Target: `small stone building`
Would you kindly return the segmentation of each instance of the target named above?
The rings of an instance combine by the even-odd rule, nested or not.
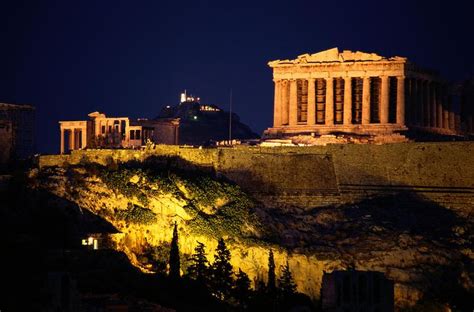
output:
[[[454,135],[460,133],[459,114],[453,107],[447,83],[434,72],[420,68],[403,57],[383,57],[373,53],[355,52],[347,50],[340,52],[337,47],[319,53],[299,55],[295,60],[276,60],[268,63],[273,70],[273,76],[275,85],[273,126],[265,131],[265,136],[275,138],[303,134],[319,135],[334,133],[344,133],[364,135],[384,135],[403,132],[410,129],[445,135]]]
[[[322,310],[325,312],[358,312],[362,311],[381,312],[394,312],[394,285],[392,281],[387,279],[382,272],[349,270],[347,271],[334,271],[331,273],[324,273],[322,281],[321,294]]]
[[[88,115],[91,119],[82,121],[60,121],[60,150],[61,154],[73,150],[89,148],[138,148],[145,144],[149,140],[157,144],[178,144],[178,137],[179,119],[175,118],[166,118],[154,120],[143,119],[133,120],[127,117],[107,117],[104,113],[94,112]]]

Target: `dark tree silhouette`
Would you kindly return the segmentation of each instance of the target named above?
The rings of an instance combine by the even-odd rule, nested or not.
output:
[[[218,244],[214,258],[215,259],[211,267],[212,273],[212,289],[214,293],[219,299],[224,300],[228,299],[231,293],[233,284],[233,271],[232,266],[230,263],[231,256],[229,251],[226,246],[223,238],[218,240]]]
[[[267,290],[272,293],[275,292],[276,288],[276,282],[275,269],[275,265],[273,252],[270,248],[268,262],[268,279]]]
[[[188,275],[192,278],[206,286],[209,280],[209,263],[207,259],[205,250],[205,246],[202,242],[197,242],[198,245],[194,248],[194,253],[191,258],[191,264],[188,268]]]
[[[283,296],[287,296],[287,297],[296,293],[296,285],[293,279],[289,266],[288,261],[287,261],[285,266],[282,268],[282,272],[280,277],[279,280],[279,288]]]
[[[177,223],[175,222],[174,226],[173,235],[171,243],[170,253],[169,264],[170,268],[169,273],[169,277],[173,279],[179,279],[180,275],[180,259],[178,241],[178,236]]]
[[[250,285],[250,280],[247,274],[244,272],[239,268],[239,270],[237,274],[236,273],[236,278],[234,290],[234,296],[241,308],[245,309],[247,306],[249,298],[251,294]]]

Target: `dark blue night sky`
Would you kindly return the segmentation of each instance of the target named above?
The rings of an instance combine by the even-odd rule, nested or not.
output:
[[[162,106],[177,104],[180,92],[184,89],[201,97],[203,102],[228,108],[229,90],[233,89],[234,110],[259,134],[272,123],[273,87],[271,72],[267,65],[270,60],[292,58],[304,53],[312,53],[334,47],[378,53],[385,56],[404,55],[417,64],[439,70],[447,79],[463,79],[473,74],[473,25],[474,10],[472,1],[359,1],[144,1],[97,0],[55,1],[50,0],[4,1],[0,2],[1,47],[0,52],[0,102],[32,104],[37,107],[37,147],[39,152],[48,153],[58,152],[59,131],[57,120],[85,120],[89,112],[98,110],[112,116],[155,117]]]

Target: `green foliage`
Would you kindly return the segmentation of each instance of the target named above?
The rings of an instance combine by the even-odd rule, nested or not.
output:
[[[171,243],[169,262],[170,267],[169,276],[174,279],[178,279],[180,276],[180,259],[178,241],[178,236],[177,223],[175,222],[174,226],[173,235]]]
[[[273,252],[270,248],[268,262],[268,282],[267,287],[268,291],[272,293],[275,292],[276,288],[276,282],[275,269],[275,265]]]
[[[121,210],[123,209],[117,209],[115,213],[115,218],[119,220],[123,220],[128,223],[147,225],[154,223],[156,220],[156,214],[151,211],[151,210],[147,208],[143,208],[135,205],[129,205],[128,209]]]
[[[188,276],[204,285],[207,285],[210,279],[209,263],[207,259],[205,250],[205,246],[202,242],[197,242],[198,245],[195,248],[194,253],[191,257],[191,265],[188,266]]]
[[[255,234],[247,231],[250,229],[258,229],[260,232],[264,228],[255,214],[253,209],[255,205],[251,199],[236,186],[228,184],[224,186],[226,190],[232,190],[235,192],[239,192],[239,196],[229,195],[229,202],[218,210],[215,214],[209,215],[204,213],[191,204],[187,208],[192,216],[196,217],[189,222],[191,230],[195,233],[204,235],[216,238],[228,235],[234,237],[244,239],[252,237]]]
[[[213,292],[219,299],[224,300],[230,297],[233,285],[233,271],[232,266],[230,263],[231,256],[230,252],[227,247],[223,238],[220,238],[217,246],[213,264],[211,266],[212,278],[211,283],[211,287]]]
[[[279,289],[281,293],[284,297],[287,297],[296,293],[296,285],[293,279],[289,266],[288,261],[287,261],[285,266],[282,268],[282,272],[280,277],[279,280]]]
[[[244,192],[237,185],[215,178],[207,173],[199,171],[184,171],[158,166],[147,166],[140,163],[130,163],[125,165],[109,166],[102,166],[95,164],[81,164],[87,173],[98,176],[111,190],[128,198],[137,198],[141,206],[146,207],[149,203],[150,197],[164,194],[187,200],[187,204],[184,208],[192,219],[188,221],[188,225],[193,234],[203,235],[217,239],[224,236],[229,236],[250,242],[263,232],[264,227],[255,213],[255,202]],[[153,212],[136,208],[117,212],[117,219],[130,220],[136,223],[147,223],[151,221]],[[137,181],[131,182],[132,177],[138,177]],[[210,215],[209,211],[216,211]]]
[[[130,180],[134,175],[138,175],[140,178],[144,175],[143,171],[140,169],[129,170],[129,169],[122,168],[118,170],[111,170],[105,169],[101,170],[100,175],[103,182],[110,188],[116,192],[119,192],[125,196],[131,198],[135,196],[143,205],[147,205],[149,203],[148,198],[143,188],[139,184],[130,182]]]

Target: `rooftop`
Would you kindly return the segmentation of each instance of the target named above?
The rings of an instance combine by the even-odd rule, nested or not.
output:
[[[396,56],[388,58],[379,55],[375,53],[369,53],[358,51],[344,50],[341,52],[338,51],[340,50],[336,47],[331,49],[326,50],[312,54],[307,54],[299,55],[296,59],[292,60],[277,60],[271,61],[267,64],[271,67],[279,65],[298,64],[314,63],[337,62],[357,62],[380,61],[398,61],[405,62],[407,59],[403,57]]]

